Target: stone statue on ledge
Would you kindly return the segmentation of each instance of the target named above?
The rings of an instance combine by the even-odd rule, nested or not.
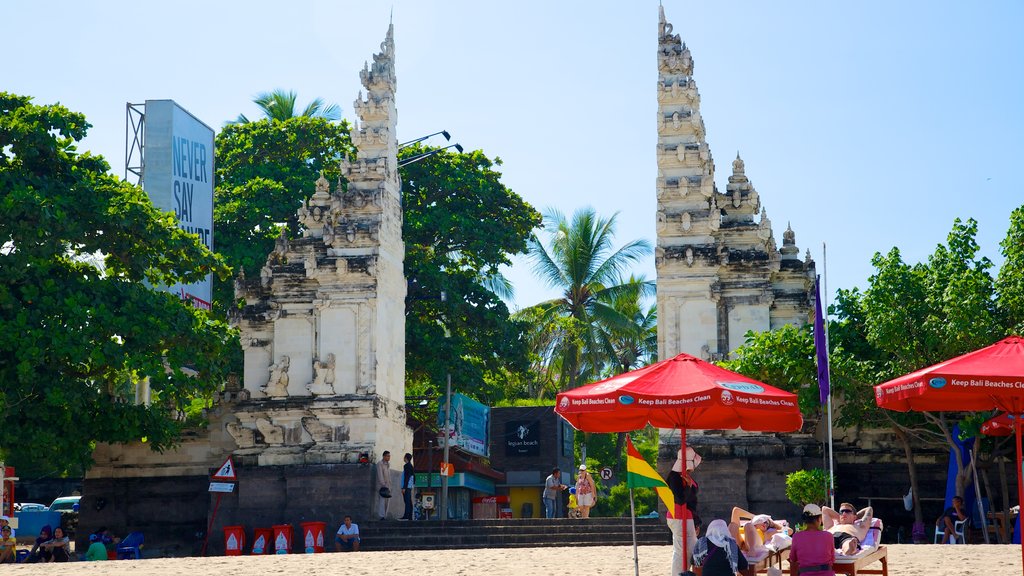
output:
[[[265,393],[271,397],[284,397],[288,396],[288,388],[289,378],[288,373],[290,362],[289,356],[283,355],[279,362],[270,366],[270,378],[265,387]]]
[[[333,386],[335,375],[335,355],[332,353],[328,353],[325,361],[314,360],[314,369],[315,373],[313,381],[307,388],[314,396],[331,395],[335,394]]]

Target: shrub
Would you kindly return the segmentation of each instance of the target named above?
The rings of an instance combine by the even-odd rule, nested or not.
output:
[[[801,507],[809,503],[822,504],[828,501],[828,473],[821,469],[813,469],[809,470],[800,470],[786,475],[786,496],[793,503]]]

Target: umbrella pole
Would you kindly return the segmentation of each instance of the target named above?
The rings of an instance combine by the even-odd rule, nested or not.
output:
[[[1016,445],[1017,467],[1016,471],[1018,478],[1018,504],[1020,508],[1018,515],[1018,522],[1020,522],[1024,511],[1024,474],[1022,474],[1022,445],[1021,418],[1024,414],[1019,413],[1014,420],[1014,424],[1016,440]],[[1022,559],[1022,570],[1024,570],[1024,537],[1022,537],[1021,549]]]
[[[636,525],[635,520],[636,518],[634,504],[634,498],[633,489],[629,488],[630,512],[633,544],[635,576],[639,576],[638,552],[637,548]]]
[[[688,527],[689,523],[688,519],[689,513],[685,500],[682,504],[682,543],[683,569],[684,573],[690,569],[690,559],[688,551]],[[688,476],[687,461],[686,428],[680,428],[681,447],[683,474]]]

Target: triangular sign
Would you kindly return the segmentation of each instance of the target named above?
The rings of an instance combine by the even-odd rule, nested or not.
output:
[[[219,469],[211,478],[215,480],[237,480],[236,471],[232,459],[230,455]]]

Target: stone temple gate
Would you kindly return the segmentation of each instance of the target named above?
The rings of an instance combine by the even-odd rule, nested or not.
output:
[[[297,208],[304,230],[302,238],[279,237],[258,278],[237,278],[234,293],[246,303],[233,320],[240,329],[244,356],[244,378],[221,394],[207,430],[185,440],[178,449],[157,455],[144,446],[98,446],[85,483],[81,535],[101,525],[145,530],[149,541],[174,555],[195,553],[196,534],[210,530],[209,552],[220,553],[223,525],[267,526],[320,520],[337,527],[346,513],[358,518],[376,518],[374,464],[386,449],[395,455],[392,486],[400,485],[401,455],[412,450],[412,431],[406,426],[404,373],[405,329],[402,217],[398,163],[395,52],[392,26],[379,50],[359,74],[364,89],[353,104],[358,116],[351,134],[359,155],[341,162],[346,183],[333,186],[321,176],[310,199]],[[231,456],[238,474],[237,489],[220,499],[215,523],[207,522],[214,497],[207,492],[210,472]],[[389,516],[402,514],[400,497],[392,505]]]

